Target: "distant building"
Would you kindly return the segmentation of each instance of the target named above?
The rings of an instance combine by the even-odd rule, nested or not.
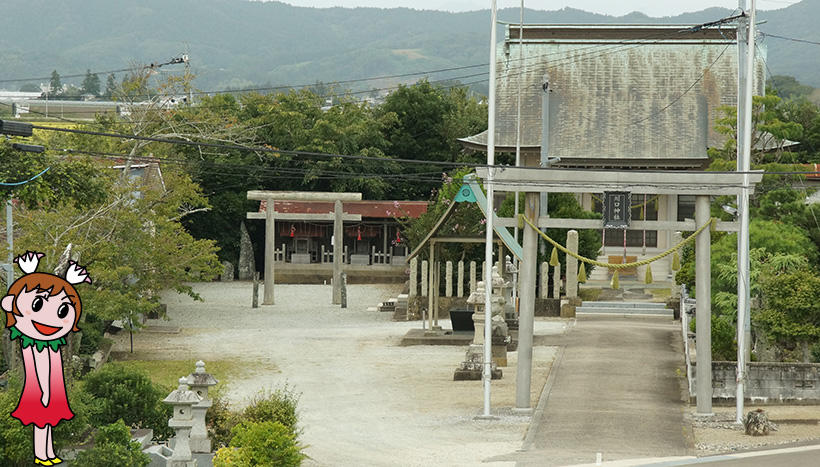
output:
[[[427,211],[427,201],[353,201],[344,203],[344,211],[348,214],[357,214],[361,216],[361,222],[345,222],[343,243],[345,252],[344,264],[371,265],[382,264],[400,267],[402,272],[406,266],[405,259],[409,252],[408,246],[401,232],[401,227],[395,218],[404,217],[415,219]],[[276,238],[277,260],[288,263],[305,264],[331,264],[333,247],[333,221],[276,221]],[[314,214],[333,213],[334,203],[322,202],[276,201],[275,206],[277,214]],[[261,200],[259,212],[265,212],[268,204]]]

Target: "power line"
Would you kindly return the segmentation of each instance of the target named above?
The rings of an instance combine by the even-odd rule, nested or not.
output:
[[[51,80],[51,75],[46,77],[17,78],[9,79],[0,79],[0,83],[8,83],[30,81],[47,80]],[[113,70],[94,72],[90,73],[93,75],[117,73],[131,71],[141,68],[139,67],[132,67],[130,68],[126,68]],[[84,77],[88,74],[83,73],[79,74],[59,75],[60,79],[67,79],[71,78]]]
[[[146,65],[114,70],[91,72],[90,75],[108,74],[147,69],[155,70],[167,65],[183,63],[187,63],[188,61],[187,55],[183,54],[182,56],[173,58],[166,62],[158,63],[153,62]],[[29,81],[42,80],[51,80],[51,76],[46,77],[25,78],[5,79],[0,79],[0,83]],[[60,79],[69,78],[86,77],[90,72],[82,73],[64,75],[59,75],[58,73]]]
[[[379,162],[436,165],[448,167],[509,169],[514,167],[507,165],[499,165],[489,166],[485,164],[462,162],[452,162],[406,159],[383,157],[346,155],[301,151],[291,151],[268,148],[252,148],[241,146],[222,145],[215,143],[202,143],[181,141],[187,145],[228,146],[231,149],[254,151],[258,149],[268,152],[330,158],[336,158],[370,160]],[[120,159],[130,159],[136,161],[163,162],[173,163],[196,164],[205,163],[213,166],[250,168],[260,170],[282,170],[279,168],[271,168],[263,167],[253,164],[242,164],[220,163],[205,161],[194,161],[178,158],[167,158],[152,156],[133,156],[123,153],[99,152],[80,149],[56,148],[48,148],[56,152],[111,156]],[[653,174],[661,173],[666,174],[675,173],[688,174],[697,173],[697,171],[665,170],[660,169],[630,169],[630,173]],[[820,171],[765,171],[763,175],[820,175]],[[565,171],[568,169],[555,167],[518,167],[518,169],[530,171]],[[721,174],[760,174],[759,169],[746,172],[732,170],[730,171],[708,171],[708,173]],[[596,168],[593,172],[622,172],[622,169]],[[161,142],[172,143],[177,143],[177,141],[170,140]],[[396,174],[395,176],[401,178],[406,174]],[[518,181],[506,181],[503,183],[509,183]],[[343,173],[349,177],[351,173]],[[525,184],[530,181],[520,181]],[[649,184],[645,186],[660,186]]]
[[[9,186],[7,187],[15,186],[19,186],[24,185],[38,178],[43,175],[50,170],[51,167],[49,167],[38,173],[40,174],[35,175],[27,180],[19,182],[0,182],[0,186]]]
[[[820,42],[818,42],[802,39],[792,38],[773,34],[761,32],[760,34],[765,37],[771,37],[783,40],[786,40],[794,42],[811,44],[814,45],[820,45]]]
[[[686,90],[671,101],[666,105],[657,111],[642,119],[631,121],[630,124],[634,124],[641,123],[662,113],[679,101],[703,79],[709,71],[720,59],[731,45],[727,45],[720,53],[714,61],[708,65],[708,66],[703,72]]]
[[[330,81],[322,83],[328,85],[353,83],[422,75],[476,68],[489,66],[487,63],[477,64],[398,74],[376,76],[344,80]],[[314,86],[317,82],[311,83],[245,88],[229,90],[194,91],[189,94],[198,95],[236,94],[238,93],[283,90]],[[653,38],[657,39],[688,32],[696,32],[698,28],[721,23],[734,18],[730,17],[682,30],[669,32],[659,35],[654,33],[646,35],[632,41],[638,41],[638,45],[644,45],[639,42]],[[635,46],[635,43],[623,43],[619,44],[595,44],[578,50],[587,51],[580,56],[590,55],[595,53],[593,49],[603,48],[616,49]],[[541,60],[549,56],[564,53],[560,51],[556,51],[525,58],[525,61],[536,60]],[[472,77],[478,74],[455,77],[439,80],[444,81]],[[362,91],[351,92],[351,94],[368,93],[375,90],[364,90]],[[396,87],[374,89],[378,91],[396,89]],[[64,77],[72,77],[85,76],[85,74],[67,75]],[[9,81],[25,81],[25,79],[6,80]],[[327,97],[335,97],[341,95],[337,93]],[[564,62],[573,61],[575,59],[564,59]],[[133,97],[152,97],[148,95],[142,96],[138,95]],[[658,42],[647,42],[645,45]],[[114,71],[128,71],[128,69]],[[31,78],[32,80],[42,78]],[[140,67],[130,68],[137,69]]]

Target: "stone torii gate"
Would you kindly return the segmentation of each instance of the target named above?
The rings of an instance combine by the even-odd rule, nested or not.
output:
[[[601,220],[589,219],[565,219],[542,217],[539,212],[539,194],[552,192],[579,193],[614,191],[655,194],[695,195],[695,220],[675,221],[632,221],[634,228],[681,231],[694,231],[711,221],[710,195],[737,195],[746,187],[753,193],[755,185],[762,180],[762,170],[748,176],[748,185],[744,188],[744,174],[696,171],[638,171],[551,169],[512,167],[507,168],[480,168],[476,171],[479,178],[486,179],[489,170],[493,170],[492,180],[497,191],[525,192],[525,217],[534,220],[539,228],[560,228],[601,229]],[[698,361],[696,372],[697,414],[712,414],[711,297],[710,230],[706,228],[696,239],[696,287],[698,298],[696,308],[696,349]],[[536,273],[535,261],[525,261],[519,269],[520,298],[519,319],[519,354],[516,387],[516,409],[530,410],[533,323]],[[534,229],[525,227],[523,238],[523,258],[537,258],[538,237]],[[715,231],[739,231],[738,222],[716,222]],[[512,228],[518,219],[501,219],[501,225]]]
[[[266,208],[264,213],[254,212],[247,213],[247,219],[265,219],[265,252],[263,305],[274,305],[274,281],[275,220],[295,221],[334,220],[333,265],[333,278],[332,283],[333,291],[332,304],[341,304],[341,277],[343,266],[342,258],[343,246],[343,221],[361,221],[361,215],[344,214],[342,203],[346,201],[361,201],[362,193],[307,192],[271,191],[257,190],[247,191],[247,199],[265,201]],[[334,213],[299,214],[275,213],[274,203],[276,201],[299,201],[334,202]]]

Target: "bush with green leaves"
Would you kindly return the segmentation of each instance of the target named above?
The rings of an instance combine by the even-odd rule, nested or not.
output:
[[[132,441],[130,430],[121,419],[115,423],[100,427],[94,438],[94,446],[90,449],[79,452],[72,465],[78,467],[101,467],[116,466],[145,467],[151,462],[150,456],[142,453],[140,443]]]
[[[276,422],[287,428],[295,437],[301,433],[297,426],[298,421],[297,406],[300,395],[287,386],[271,391],[261,392],[256,395],[242,412],[236,412],[231,410],[226,400],[218,393],[213,396],[212,403],[206,414],[206,423],[210,439],[215,447],[229,446],[233,436],[233,429],[242,422]]]
[[[754,322],[764,329],[771,342],[777,345],[781,352],[781,360],[800,360],[808,363],[812,358],[811,346],[820,339],[820,276],[816,271],[804,265],[780,270],[767,270],[761,275],[760,284],[764,304],[757,313],[753,314]]]
[[[241,414],[231,410],[227,401],[219,392],[209,394],[212,400],[212,404],[206,413],[206,425],[209,437],[214,448],[224,447],[229,445],[232,437],[231,432],[234,427],[241,422]]]
[[[109,362],[99,370],[86,376],[84,386],[87,392],[95,397],[90,418],[92,425],[99,426],[110,424],[122,419],[126,425],[136,428],[151,428],[156,439],[163,440],[173,435],[173,431],[167,426],[172,414],[171,406],[162,402],[170,390],[152,382],[147,373],[134,368]]]
[[[258,422],[279,422],[293,433],[297,434],[297,425],[298,419],[296,410],[299,398],[299,395],[293,391],[290,387],[286,386],[273,391],[261,392],[255,396],[243,412],[243,419],[247,421]]]
[[[266,421],[262,422],[242,422],[231,431],[233,436],[229,447],[224,447],[218,450],[213,461],[215,467],[233,466],[240,467],[272,466],[281,467],[299,466],[307,456],[302,452],[302,448],[297,439],[297,435],[289,428],[278,422]]]

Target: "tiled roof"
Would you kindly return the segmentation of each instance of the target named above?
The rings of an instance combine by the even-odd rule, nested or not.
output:
[[[724,137],[714,131],[714,122],[721,115],[718,108],[725,105],[735,105],[737,81],[737,49],[731,31],[705,30],[695,34],[681,32],[683,25],[524,25],[523,67],[519,65],[518,27],[508,26],[508,38],[498,49],[496,97],[496,151],[514,151],[516,143],[518,93],[521,88],[521,145],[524,152],[539,152],[541,143],[541,115],[542,83],[548,75],[550,94],[549,156],[562,158],[561,165],[615,164],[645,160],[645,165],[700,165],[706,158],[706,146],[721,146]],[[461,139],[467,148],[486,150],[487,132]],[[763,89],[764,64],[761,60],[757,65],[756,89]]]
[[[380,218],[403,217],[417,218],[427,211],[428,202],[423,201],[351,201],[343,203],[343,208],[346,213],[353,214],[359,214],[364,218]],[[275,201],[275,210],[279,213],[314,213],[329,213],[334,212],[334,203],[326,202],[282,201]],[[259,212],[265,212],[267,202],[261,200]]]

